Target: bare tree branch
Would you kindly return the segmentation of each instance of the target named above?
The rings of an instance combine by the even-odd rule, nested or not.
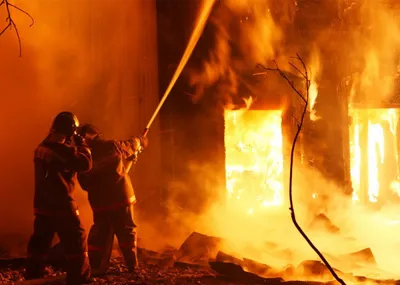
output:
[[[302,77],[307,77],[304,73],[299,70],[294,64],[290,63],[289,63],[292,68],[296,70],[296,71],[302,75]]]
[[[264,65],[258,64],[257,66],[262,68],[266,71],[274,71],[279,73],[282,78],[284,78],[291,87],[300,97],[305,103],[307,102],[306,99],[301,92],[300,93],[294,85],[294,84],[288,77],[279,67],[275,60],[272,62],[275,64],[275,68],[269,68],[262,66]],[[293,66],[292,64],[291,66]]]
[[[268,68],[261,65],[257,65],[267,71],[273,71],[278,72],[281,77],[286,80],[295,93],[297,93],[304,103],[304,107],[300,119],[297,124],[297,129],[292,145],[290,157],[289,185],[289,191],[290,209],[292,221],[296,228],[310,246],[324,263],[333,276],[341,285],[347,285],[337,274],[323,255],[313,243],[303,230],[296,220],[296,218],[293,201],[293,188],[292,184],[293,176],[294,154],[297,141],[303,126],[304,120],[308,105],[309,99],[309,90],[311,82],[308,71],[306,65],[301,57],[297,54],[296,58],[300,63],[302,71],[295,65],[289,62],[290,66],[300,74],[303,78],[305,82],[306,91],[304,92],[307,94],[302,94],[294,85],[294,84],[279,67],[275,60],[274,62],[276,68]]]
[[[34,24],[34,20],[32,16],[27,12],[13,4],[9,3],[9,0],[1,0],[0,5],[0,7],[4,5],[6,10],[7,15],[6,20],[6,25],[0,32],[0,37],[8,28],[10,29],[14,29],[18,40],[19,48],[19,55],[21,58],[22,54],[22,47],[20,35],[17,26],[12,17],[11,11],[11,7],[12,8],[24,14],[30,18],[31,22],[30,27]]]

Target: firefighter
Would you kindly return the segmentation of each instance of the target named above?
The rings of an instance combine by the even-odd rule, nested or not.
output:
[[[93,213],[93,219],[94,221],[89,233],[88,243],[90,263],[94,274],[99,275],[106,273],[108,269],[115,234],[117,238],[119,246],[124,258],[127,267],[130,272],[134,271],[138,267],[137,252],[137,240],[136,225],[134,219],[134,205],[136,198],[129,174],[130,167],[136,162],[138,153],[147,146],[148,142],[146,137],[133,137],[127,140],[120,141],[116,140],[107,140],[102,138],[100,133],[96,127],[90,124],[85,124],[80,127],[78,131],[81,136],[85,138],[91,150],[93,157],[93,167],[90,172],[79,174],[79,180],[81,185],[88,193],[88,197]]]
[[[44,277],[46,255],[51,247],[54,236],[57,234],[64,248],[67,262],[67,269],[66,284],[71,285],[86,284],[90,279],[90,267],[88,258],[86,234],[80,219],[77,204],[74,199],[73,195],[78,185],[77,172],[90,170],[92,166],[92,159],[90,150],[86,145],[83,139],[76,133],[79,122],[76,116],[69,112],[60,112],[54,120],[49,134],[36,149],[34,155],[34,172],[35,178],[34,211],[35,216],[33,233],[28,244],[28,258],[25,276],[26,280]]]

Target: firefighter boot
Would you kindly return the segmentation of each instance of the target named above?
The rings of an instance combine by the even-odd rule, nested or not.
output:
[[[122,251],[124,256],[125,262],[129,272],[135,272],[136,269],[138,269],[139,265],[137,257],[137,252],[136,247],[128,252],[125,253],[123,249]]]

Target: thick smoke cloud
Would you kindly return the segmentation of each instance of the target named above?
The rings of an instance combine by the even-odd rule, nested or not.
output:
[[[12,15],[20,34],[22,45],[22,57],[18,57],[18,43],[14,30],[6,31],[0,38],[0,84],[1,92],[0,119],[2,120],[0,182],[0,232],[5,235],[9,234],[28,237],[32,230],[33,210],[33,152],[35,148],[47,134],[53,118],[58,112],[67,110],[76,113],[81,122],[88,121],[97,125],[106,137],[122,139],[139,134],[158,101],[155,1],[119,1],[118,6],[112,1],[102,1],[80,0],[74,1],[52,0],[37,1],[15,1],[14,4],[30,13],[35,20],[35,24],[30,28],[30,18],[12,8]],[[143,177],[137,184],[149,183],[140,171],[151,172],[157,175],[158,159],[152,159],[152,155],[159,156],[156,136],[158,124],[156,120],[149,135],[152,142],[148,152],[142,156],[150,159],[151,163],[139,162],[140,169],[135,172]],[[86,199],[86,193],[80,191],[76,194],[80,207],[86,227],[91,226],[91,212]],[[4,4],[0,9],[0,18],[6,19]],[[147,24],[148,29],[144,32],[136,22]],[[143,65],[146,60],[146,68],[138,68]],[[154,187],[154,180],[149,187]]]

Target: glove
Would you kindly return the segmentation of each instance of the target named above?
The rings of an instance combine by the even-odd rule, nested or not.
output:
[[[148,138],[144,136],[143,136],[139,137],[139,138],[141,145],[141,146],[143,149],[147,147],[148,145]]]
[[[81,136],[79,134],[75,134],[73,137],[74,142],[76,146],[86,146],[85,139]]]

